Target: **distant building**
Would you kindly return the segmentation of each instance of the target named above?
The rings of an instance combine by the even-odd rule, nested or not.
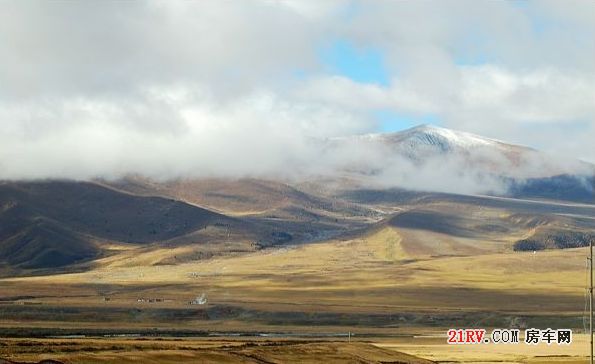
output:
[[[188,303],[191,305],[203,305],[207,304],[207,298],[205,293],[201,294],[203,295],[197,297],[193,300]]]

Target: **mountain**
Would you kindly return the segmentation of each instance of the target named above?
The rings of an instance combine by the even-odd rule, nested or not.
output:
[[[351,230],[361,228],[371,221],[377,221],[381,217],[377,212],[358,205],[306,193],[281,182],[248,179],[240,180],[182,180],[158,182],[138,177],[131,177],[117,181],[76,182],[70,181],[0,182],[0,270],[31,269],[52,269],[86,262],[109,255],[113,246],[122,249],[144,247],[151,249],[192,247],[184,250],[189,260],[219,252],[257,246],[262,247],[319,240]],[[220,243],[221,247],[205,253],[201,247]]]
[[[508,194],[513,197],[546,199],[590,203],[595,205],[595,175],[572,175],[564,174],[551,177],[539,178],[533,178],[522,180],[511,180]]]
[[[197,247],[224,242],[225,249],[238,249],[238,242],[250,249],[323,240],[361,232],[386,220],[398,228],[430,230],[440,233],[478,237],[487,231],[478,220],[450,217],[443,210],[436,214],[434,205],[452,206],[475,194],[487,194],[525,199],[561,200],[593,204],[595,185],[593,166],[580,162],[564,164],[536,150],[470,134],[427,125],[423,125],[396,133],[363,135],[326,140],[320,159],[335,157],[344,163],[336,169],[330,168],[319,175],[289,179],[275,178],[220,178],[156,181],[140,176],[130,176],[117,180],[100,180],[88,182],[64,181],[0,181],[0,269],[53,269],[91,261],[111,254],[109,246],[140,246],[148,249],[185,247],[187,256],[211,256]],[[541,232],[545,239],[555,240],[560,229],[575,226],[587,231],[591,222],[563,221],[555,217],[556,225]],[[502,226],[511,231],[518,228],[518,221],[504,221]],[[593,214],[567,210],[564,214],[588,216]],[[523,208],[522,213],[532,216],[532,204],[529,210]],[[495,203],[483,198],[478,204]],[[557,245],[549,242],[541,245],[548,247]],[[462,216],[465,208],[456,213]]]
[[[403,131],[391,133],[357,135],[348,137],[332,138],[329,143],[333,147],[375,149],[382,152],[384,158],[388,161],[399,159],[409,161],[417,165],[421,165],[435,161],[453,161],[460,162],[462,167],[479,169],[486,172],[509,177],[530,178],[545,177],[578,171],[583,171],[594,166],[574,160],[570,161],[559,161],[551,156],[528,147],[511,144],[465,132],[424,124]]]
[[[40,182],[5,182],[0,184],[0,261],[11,267],[30,268],[45,268],[63,266],[98,257],[107,243],[123,243],[148,244],[181,237],[204,229],[209,226],[230,226],[240,230],[241,224],[229,217],[175,200],[161,197],[144,197],[123,193],[94,183],[65,181],[44,181]]]
[[[322,191],[319,181],[307,186],[303,182],[247,178],[237,179],[212,178],[204,179],[175,179],[163,182],[158,182],[139,176],[130,176],[114,181],[100,181],[100,183],[115,189],[140,196],[159,196],[176,199],[194,205],[202,206],[214,211],[239,219],[269,232],[260,235],[259,245],[275,245],[288,242],[297,243],[311,241],[340,234],[346,231],[363,227],[371,221],[378,221],[382,216],[378,211],[359,204],[350,203],[327,195],[327,191]]]
[[[468,153],[474,150],[485,148],[489,148],[500,151],[505,154],[524,153],[534,151],[533,149],[526,147],[509,144],[500,141],[479,136],[471,133],[453,130],[426,124],[423,124],[418,126],[398,132],[375,134],[368,134],[351,137],[351,139],[357,139],[370,142],[385,144],[395,151],[402,153],[413,159],[419,160],[424,156],[437,153]],[[348,140],[349,138],[336,138],[339,139]]]
[[[327,215],[333,219],[340,215],[356,216],[371,212],[356,206],[347,204],[341,201],[331,199],[316,191],[308,191],[299,183],[250,178],[234,179],[213,178],[203,179],[175,179],[160,183],[138,176],[128,176],[128,177],[113,181],[101,181],[101,183],[112,188],[141,196],[164,196],[196,205],[203,206],[227,215],[238,216],[282,216],[287,218],[300,219],[299,214],[294,213],[299,210],[313,214],[317,213]]]
[[[587,202],[593,202],[593,177],[595,173],[595,166],[585,162],[557,157],[528,147],[511,144],[465,132],[428,125],[421,125],[403,131],[392,133],[360,135],[328,139],[325,154],[346,156],[347,162],[341,167],[364,188],[373,187],[403,188],[415,190],[469,194],[486,194],[538,198],[549,198]]]

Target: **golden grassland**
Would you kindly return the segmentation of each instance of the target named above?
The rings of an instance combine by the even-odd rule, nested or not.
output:
[[[415,310],[450,309],[503,309],[516,311],[535,310],[541,307],[554,312],[580,312],[585,286],[585,249],[574,249],[533,252],[501,252],[464,256],[437,256],[417,255],[406,245],[402,243],[402,233],[388,226],[369,236],[345,241],[335,241],[192,261],[184,263],[164,265],[159,263],[173,256],[183,254],[192,248],[144,250],[126,250],[97,262],[97,267],[83,273],[1,279],[0,284],[7,290],[24,290],[21,294],[35,296],[35,290],[70,287],[44,298],[44,302],[67,300],[83,303],[97,302],[100,297],[92,294],[100,287],[117,286],[123,288],[111,294],[107,288],[104,294],[110,296],[112,304],[135,297],[145,291],[155,294],[157,289],[164,297],[177,291],[175,299],[182,297],[189,299],[203,292],[207,293],[211,303],[269,303],[274,306],[292,305],[336,307],[342,307],[352,310],[373,308],[378,311],[407,308]],[[502,307],[501,302],[490,302],[495,296],[524,298],[519,302],[507,302],[507,307]],[[548,296],[548,302],[534,302]],[[66,296],[75,292],[78,298]]]
[[[577,364],[587,362],[588,336],[575,333],[573,343],[567,346],[557,344],[533,346],[522,344],[448,345],[445,335],[427,333],[422,335],[387,339],[379,338],[343,340],[271,339],[258,338],[248,339],[219,338],[213,339],[179,338],[66,338],[42,339],[4,339],[0,348],[0,357],[15,361],[35,362],[46,359],[53,359],[68,363],[175,363],[186,362],[219,363],[319,363],[323,360],[329,363],[371,363],[390,362],[423,364],[432,362],[447,363],[485,363],[520,364],[555,363]]]
[[[385,348],[364,342],[351,342],[292,340],[259,340],[245,341],[235,340],[151,339],[115,339],[12,339],[5,341],[0,350],[0,355],[8,360],[34,362],[51,359],[66,363],[157,363],[161,364],[186,362],[201,363],[318,363],[322,360],[331,363],[379,363],[430,364],[431,361],[402,353],[390,348]]]
[[[589,346],[588,335],[575,333],[572,345],[542,344],[537,346],[527,345],[522,342],[518,344],[491,344],[469,345],[451,345],[447,344],[444,336],[426,336],[410,338],[379,340],[374,344],[380,347],[401,351],[438,362],[471,363],[490,363],[513,364],[521,363],[532,364],[550,363],[571,364],[587,363]]]
[[[562,328],[570,324],[576,329],[583,314],[586,277],[584,248],[534,252],[511,252],[509,242],[479,241],[474,244],[468,239],[384,226],[367,235],[347,240],[334,240],[294,247],[281,248],[178,262],[175,257],[193,253],[194,246],[173,249],[113,248],[114,254],[98,261],[92,269],[78,273],[0,279],[2,297],[14,297],[14,302],[0,305],[0,326],[30,328],[107,328],[136,329],[169,328],[229,332],[356,333],[380,336],[365,338],[380,348],[399,351],[438,361],[466,362],[549,363],[577,363],[583,360],[588,347],[584,337],[578,336],[571,347],[482,345],[476,346],[452,346],[445,343],[444,330],[453,324],[459,327],[508,327],[514,323],[536,324]],[[196,350],[183,350],[175,346],[169,351],[147,349],[134,353],[148,362],[178,362],[196,355]],[[128,349],[106,351],[101,354],[72,351],[73,362],[119,362]],[[188,301],[205,292],[209,301],[205,306],[189,305]],[[217,317],[207,312],[212,307],[231,307],[240,311],[233,314],[217,311]],[[307,348],[321,355],[348,349],[325,349],[321,346]],[[395,334],[421,334],[419,338],[381,337]],[[138,298],[163,298],[157,303],[137,302]],[[183,345],[206,345],[203,338]],[[31,353],[21,357],[27,359],[40,358]],[[7,309],[23,303],[22,309]],[[458,246],[455,252],[447,246]],[[432,241],[420,246],[419,241]],[[244,344],[253,340],[237,340]]]

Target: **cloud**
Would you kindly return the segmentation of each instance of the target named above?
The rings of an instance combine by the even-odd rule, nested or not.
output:
[[[318,100],[354,112],[366,110],[385,109],[422,116],[430,113],[439,115],[445,125],[454,129],[470,131],[502,140],[533,146],[553,152],[559,152],[569,139],[580,140],[584,132],[593,137],[593,116],[595,112],[595,74],[572,72],[565,73],[553,68],[539,68],[526,71],[516,71],[492,65],[461,66],[451,78],[451,88],[446,92],[427,92],[420,83],[395,81],[388,88],[372,84],[362,84],[340,76],[322,77],[304,82],[295,92],[296,97],[303,100]],[[593,161],[592,143],[581,143],[576,145],[573,156]],[[543,125],[558,126],[549,132]],[[573,129],[578,124],[584,128]],[[540,132],[527,133],[532,130]]]
[[[5,4],[0,20],[0,179],[116,177],[133,172],[161,179],[189,176],[288,176],[326,172],[353,163],[385,163],[385,181],[405,185],[437,180],[430,170],[443,171],[438,166],[418,171],[419,181],[410,183],[415,167],[378,151],[352,150],[325,157],[316,140],[376,131],[380,125],[375,116],[378,109],[406,115],[435,115],[445,126],[539,148],[558,154],[594,161],[595,109],[594,19],[591,2],[529,2],[521,6],[511,2],[458,1],[413,2],[305,1],[248,1],[236,4],[215,1],[193,2],[13,2]],[[339,39],[353,46],[355,55],[359,49],[375,49],[389,79],[385,84],[375,84],[341,74],[341,68],[330,67],[320,55],[336,46]],[[453,186],[467,186],[464,181],[477,182],[471,170],[451,182]]]
[[[207,92],[196,92],[181,88],[148,90],[142,99],[79,99],[62,103],[57,101],[40,111],[30,104],[1,108],[0,116],[9,127],[0,131],[3,152],[0,167],[5,178],[73,178],[116,177],[131,173],[138,173],[161,179],[170,177],[235,176],[291,175],[297,166],[316,159],[315,151],[307,146],[311,138],[322,138],[350,129],[352,133],[361,132],[361,121],[338,109],[329,108],[322,104],[289,103],[267,92],[255,93],[224,104],[213,103]],[[56,115],[60,116],[60,123],[39,131],[30,125],[54,124]]]

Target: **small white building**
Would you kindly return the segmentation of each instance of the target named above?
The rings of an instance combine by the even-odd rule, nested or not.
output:
[[[190,301],[189,304],[194,305],[203,305],[207,304],[207,298],[205,293],[204,292],[201,296],[197,296],[194,300]]]

